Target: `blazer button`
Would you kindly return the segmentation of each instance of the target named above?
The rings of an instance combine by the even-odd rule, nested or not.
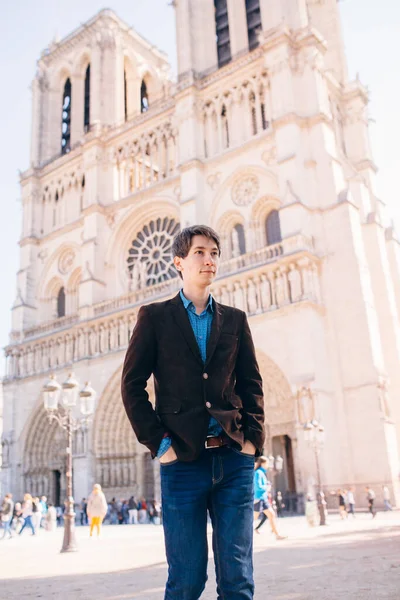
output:
[[[206,404],[205,404],[207,408],[211,408],[211,403],[210,402],[206,402]]]
[[[207,373],[203,373],[203,379],[205,379],[205,380],[209,378],[207,377],[209,377]]]

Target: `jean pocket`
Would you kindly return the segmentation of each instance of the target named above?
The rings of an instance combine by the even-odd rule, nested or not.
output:
[[[171,466],[179,462],[179,459],[175,459],[175,460],[165,463],[161,463],[160,461],[160,466],[162,467],[166,467]]]
[[[255,454],[251,454],[245,453],[235,448],[231,447],[231,450],[237,454],[241,456],[251,458],[254,460],[255,460]]]

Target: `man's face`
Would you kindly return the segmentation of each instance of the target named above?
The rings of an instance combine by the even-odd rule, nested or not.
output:
[[[219,252],[215,241],[204,236],[197,235],[192,238],[191,247],[188,254],[185,258],[178,257],[174,257],[174,263],[176,267],[182,274],[184,283],[202,287],[207,287],[211,285],[215,278],[217,272],[219,261]]]

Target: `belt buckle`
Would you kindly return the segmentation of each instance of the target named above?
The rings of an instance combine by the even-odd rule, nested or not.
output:
[[[209,439],[213,439],[216,437],[214,436],[208,436],[205,441],[205,449],[212,449],[216,447],[214,446],[208,446],[207,443]]]

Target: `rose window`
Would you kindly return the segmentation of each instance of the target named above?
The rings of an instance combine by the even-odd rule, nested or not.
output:
[[[173,264],[171,251],[173,240],[180,228],[179,224],[175,219],[167,218],[152,220],[146,224],[133,241],[129,251],[129,255],[127,262],[129,275],[134,289],[142,288],[151,285],[176,277],[177,273]]]

